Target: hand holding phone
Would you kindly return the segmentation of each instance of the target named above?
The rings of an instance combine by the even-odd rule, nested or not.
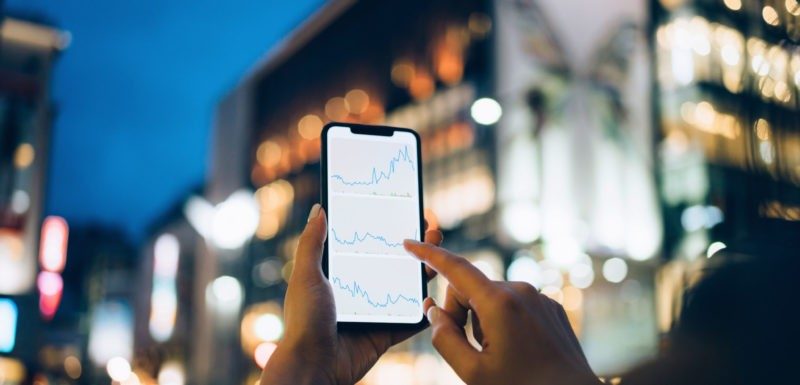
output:
[[[312,384],[353,384],[363,377],[387,349],[421,331],[424,326],[410,326],[404,329],[377,327],[367,327],[344,331],[337,328],[333,289],[322,270],[322,249],[328,232],[326,212],[318,204],[311,211],[307,225],[300,238],[284,304],[286,331],[276,350],[266,365],[260,383],[264,385],[291,384],[295,385]],[[425,231],[425,241],[434,245],[440,244],[443,236],[438,230]],[[423,305],[430,305],[429,298]]]

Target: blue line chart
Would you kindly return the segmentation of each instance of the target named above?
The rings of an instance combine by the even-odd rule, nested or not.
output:
[[[370,296],[368,292],[364,289],[355,281],[352,282],[352,285],[343,283],[342,280],[337,277],[332,277],[331,280],[332,285],[335,285],[339,289],[345,291],[350,294],[352,298],[360,298],[366,301],[371,306],[375,308],[386,308],[392,305],[394,305],[401,301],[420,306],[420,301],[414,298],[411,298],[401,294],[393,296],[387,293],[385,298],[381,300],[373,300]]]
[[[413,159],[409,152],[408,146],[405,146],[398,151],[397,155],[390,160],[386,171],[379,171],[377,167],[373,167],[370,178],[366,180],[348,180],[339,174],[331,175],[331,178],[338,181],[344,185],[349,186],[369,186],[376,185],[385,180],[390,180],[397,170],[398,165],[402,163],[407,163],[413,172],[417,170]]]
[[[334,228],[331,228],[331,232],[335,241],[342,245],[351,246],[363,243],[368,240],[373,240],[391,248],[398,248],[402,247],[403,243],[402,241],[398,242],[389,241],[386,237],[379,235],[374,235],[369,232],[366,232],[362,234],[355,232],[351,240],[340,238]],[[415,231],[413,239],[417,239],[417,232]]]

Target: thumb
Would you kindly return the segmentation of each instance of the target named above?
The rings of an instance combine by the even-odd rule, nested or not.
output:
[[[479,353],[468,341],[463,328],[458,325],[444,310],[436,306],[430,306],[427,311],[427,316],[432,328],[432,344],[444,359],[462,379],[469,383],[469,379],[473,378],[473,374],[477,367],[479,357]]]
[[[315,204],[310,211],[307,224],[299,239],[294,260],[294,266],[292,274],[293,279],[324,279],[321,268],[321,263],[322,255],[327,229],[327,219],[324,211],[319,204]]]

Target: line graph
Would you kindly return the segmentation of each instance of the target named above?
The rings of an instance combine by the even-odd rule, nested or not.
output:
[[[363,288],[355,281],[350,284],[343,283],[341,279],[337,277],[331,277],[331,283],[337,288],[346,292],[353,298],[359,298],[364,300],[368,304],[374,308],[386,308],[402,301],[419,306],[420,302],[418,299],[401,294],[393,295],[389,293],[381,300],[373,300],[368,291]]]
[[[355,320],[373,317],[399,317],[416,322],[422,313],[422,279],[420,262],[409,257],[403,258],[378,258],[367,256],[341,255],[332,255],[332,260],[336,262],[329,264],[329,281],[332,287],[339,320],[348,319]]]
[[[350,246],[354,246],[372,240],[385,246],[391,248],[403,248],[403,240],[393,241],[388,240],[385,236],[379,235],[375,235],[369,232],[364,232],[362,235],[358,232],[354,232],[352,237],[349,239],[340,238],[337,232],[334,228],[331,228],[331,232],[333,236],[334,241],[341,245]],[[418,233],[415,229],[413,236],[409,239],[417,239]]]
[[[340,194],[352,194],[381,197],[411,198],[416,194],[417,182],[416,174],[418,167],[416,156],[416,148],[408,144],[400,143],[390,143],[376,142],[364,147],[363,142],[341,140],[341,144],[331,150],[337,152],[329,157],[331,163],[329,181],[332,192]]]
[[[372,168],[371,177],[367,180],[357,180],[349,181],[339,174],[333,175],[330,177],[338,181],[347,186],[367,186],[379,184],[383,180],[390,180],[397,170],[397,166],[402,162],[408,164],[412,171],[416,171],[416,167],[410,153],[407,145],[398,151],[397,155],[391,159],[387,168],[387,171],[380,171],[375,167]]]

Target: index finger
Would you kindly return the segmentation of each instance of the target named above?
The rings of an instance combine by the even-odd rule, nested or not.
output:
[[[412,240],[405,240],[404,245],[405,249],[432,268],[448,280],[451,286],[464,296],[467,300],[480,297],[485,294],[493,287],[493,283],[479,270],[464,258],[450,253],[442,248]]]

